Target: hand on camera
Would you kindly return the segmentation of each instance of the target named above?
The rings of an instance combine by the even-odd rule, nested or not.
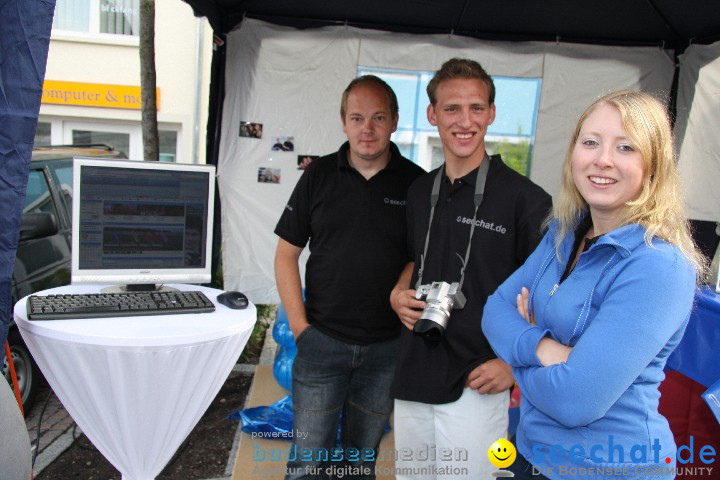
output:
[[[412,331],[415,324],[420,317],[422,310],[425,306],[425,302],[415,298],[415,289],[401,290],[397,288],[392,291],[390,298],[390,302],[393,309],[396,313],[405,327]]]

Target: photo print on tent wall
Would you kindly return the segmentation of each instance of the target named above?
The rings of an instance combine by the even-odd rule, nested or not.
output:
[[[270,183],[279,184],[281,177],[281,169],[277,168],[263,167],[258,167],[258,183]]]
[[[304,170],[315,160],[319,158],[319,155],[298,155],[297,158],[297,169],[300,170]]]
[[[262,138],[262,133],[263,125],[260,123],[249,122],[245,121],[240,121],[240,127],[239,136],[242,137],[256,138],[258,139]]]
[[[272,147],[271,150],[274,151],[285,151],[290,152],[294,151],[294,137],[290,136],[284,137],[273,137]]]

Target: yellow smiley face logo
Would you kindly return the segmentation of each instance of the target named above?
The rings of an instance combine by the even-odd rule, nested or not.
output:
[[[516,458],[516,450],[513,444],[504,438],[500,438],[491,445],[488,451],[488,457],[492,465],[498,468],[506,468],[513,464]]]

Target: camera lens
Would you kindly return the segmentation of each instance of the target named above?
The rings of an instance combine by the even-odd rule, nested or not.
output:
[[[420,318],[416,323],[413,330],[414,334],[420,336],[424,338],[435,340],[439,340],[444,337],[445,329],[444,327],[434,321],[430,320],[426,318]]]

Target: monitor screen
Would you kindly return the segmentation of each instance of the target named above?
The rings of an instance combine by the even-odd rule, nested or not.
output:
[[[215,185],[215,167],[210,165],[195,165],[159,162],[127,161],[106,159],[74,158],[73,165],[72,283],[123,285],[130,289],[151,289],[166,283],[208,283],[211,278],[212,227]]]

